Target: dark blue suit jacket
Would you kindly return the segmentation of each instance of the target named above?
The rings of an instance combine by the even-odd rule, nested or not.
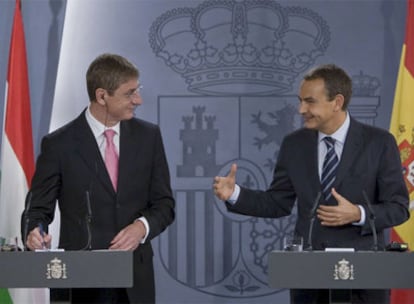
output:
[[[384,247],[384,229],[403,223],[409,218],[408,204],[409,200],[407,188],[403,178],[399,150],[393,136],[387,131],[363,124],[351,118],[350,126],[346,139],[335,182],[333,186],[337,192],[353,203],[362,205],[369,215],[363,193],[365,191],[371,203],[376,217],[375,224],[378,235],[380,249]],[[300,129],[285,137],[281,146],[271,185],[266,191],[254,190],[242,188],[237,202],[233,205],[227,204],[228,210],[234,212],[252,216],[277,218],[291,214],[292,208],[297,200],[298,216],[294,232],[308,239],[311,209],[321,187],[318,171],[318,158],[317,154],[318,144],[318,132],[310,129]],[[319,250],[329,247],[352,247],[356,249],[372,249],[373,244],[372,233],[367,219],[364,226],[358,226],[350,224],[339,227],[322,227],[316,218],[313,232],[312,245],[313,249]],[[327,202],[319,201],[323,204],[335,205],[336,201],[333,197]]]

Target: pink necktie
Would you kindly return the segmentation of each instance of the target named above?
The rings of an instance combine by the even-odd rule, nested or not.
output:
[[[118,156],[113,140],[113,138],[116,132],[115,131],[111,129],[107,129],[104,133],[106,139],[105,156],[105,164],[107,169],[115,191],[117,190],[118,168]]]

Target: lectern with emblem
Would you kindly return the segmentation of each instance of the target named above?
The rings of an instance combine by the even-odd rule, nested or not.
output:
[[[0,288],[28,288],[47,287],[52,288],[115,287],[132,287],[133,283],[133,257],[131,251],[123,251],[104,250],[100,251],[68,251],[26,252],[0,252]]]
[[[274,288],[303,289],[331,289],[331,303],[350,303],[350,292],[354,289],[377,289],[414,288],[414,252],[392,252],[376,251],[336,252],[314,251],[291,252],[283,251],[272,251],[269,255],[269,285]]]

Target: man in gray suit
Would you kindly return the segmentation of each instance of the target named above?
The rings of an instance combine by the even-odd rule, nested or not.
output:
[[[323,250],[328,247],[351,247],[357,250],[371,250],[373,245],[373,238],[368,219],[370,208],[375,215],[375,227],[378,234],[378,246],[381,251],[385,249],[384,229],[403,223],[409,218],[408,204],[409,200],[408,193],[403,177],[399,150],[393,137],[389,132],[363,124],[353,119],[347,110],[352,94],[352,81],[344,70],[334,65],[323,65],[312,70],[304,76],[299,93],[299,113],[303,116],[304,127],[286,136],[281,145],[271,185],[266,191],[247,189],[236,184],[237,165],[233,164],[229,174],[224,177],[215,177],[213,187],[216,196],[226,202],[227,209],[232,212],[253,216],[276,218],[289,215],[297,200],[298,216],[294,233],[307,241],[309,232],[311,213],[315,200],[319,198],[311,245],[314,250]],[[291,290],[291,303],[329,303],[329,292],[325,290]],[[352,303],[389,303],[389,290],[352,290]]]
[[[29,249],[34,250],[50,244],[51,236],[39,227],[47,227],[52,222],[56,203],[58,200],[61,217],[61,222],[59,247],[68,250],[96,249],[132,250],[134,258],[134,287],[125,289],[72,289],[71,302],[79,303],[155,303],[153,253],[150,240],[157,236],[171,224],[175,215],[174,210],[175,202],[171,192],[169,171],[159,127],[153,124],[134,117],[134,111],[142,102],[138,69],[123,57],[113,54],[104,54],[99,56],[90,64],[86,76],[90,104],[78,117],[59,129],[43,138],[40,155],[37,160],[36,169],[27,201],[27,212],[23,214],[24,221],[29,220],[27,227],[22,228],[23,240],[28,230],[26,244]],[[89,208],[89,203],[91,210],[90,236],[85,218]],[[113,138],[108,139],[105,134],[112,134]]]

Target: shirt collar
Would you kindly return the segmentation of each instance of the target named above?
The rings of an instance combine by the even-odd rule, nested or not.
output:
[[[336,131],[332,134],[328,135],[324,133],[320,132],[318,132],[318,136],[319,142],[323,140],[323,138],[329,136],[331,137],[342,144],[346,143],[345,142],[346,136],[348,132],[350,125],[350,116],[348,112],[346,112],[346,118],[344,122],[337,131]]]
[[[105,130],[109,129],[113,129],[118,135],[120,134],[119,129],[120,131],[120,125],[119,121],[115,126],[109,128],[100,122],[94,117],[90,111],[90,107],[88,107],[85,112],[85,116],[88,123],[95,137],[96,138],[102,135]]]

